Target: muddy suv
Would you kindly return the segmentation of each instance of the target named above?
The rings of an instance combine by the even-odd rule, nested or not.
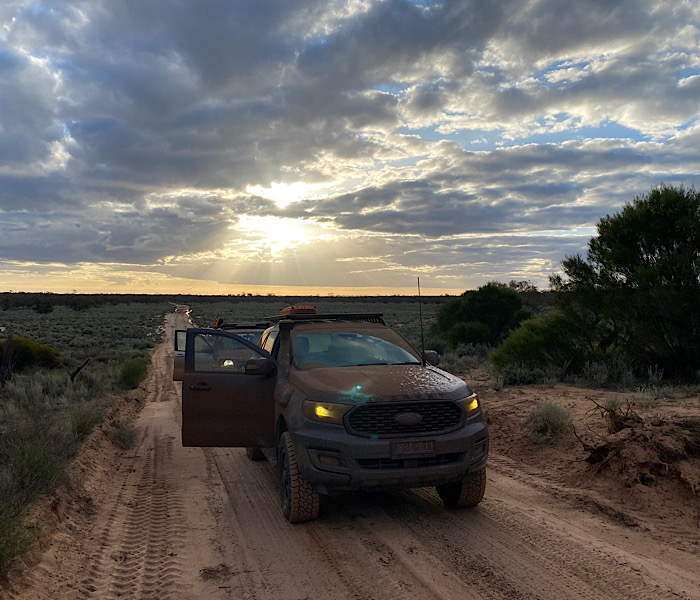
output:
[[[462,380],[436,368],[437,353],[426,352],[423,356],[377,315],[316,315],[308,307],[270,318],[272,324],[263,334],[258,347],[230,331],[187,329],[182,404],[182,441],[185,446],[244,446],[251,461],[268,456],[277,462],[282,511],[290,523],[315,519],[319,511],[319,495],[347,491],[435,486],[444,504],[452,508],[479,504],[485,492],[488,430],[477,396]]]

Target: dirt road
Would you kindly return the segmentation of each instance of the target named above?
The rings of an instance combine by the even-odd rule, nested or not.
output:
[[[14,575],[10,589],[0,590],[0,596],[13,600],[126,599],[388,600],[419,599],[625,600],[700,599],[699,556],[650,538],[642,532],[577,508],[558,487],[522,470],[504,455],[491,454],[486,498],[473,510],[445,510],[433,489],[426,489],[388,494],[323,498],[319,521],[293,526],[285,521],[279,508],[275,468],[268,461],[248,462],[243,449],[186,449],[180,445],[180,384],[172,382],[172,330],[184,326],[184,313],[168,315],[165,342],[156,349],[138,421],[141,437],[137,449],[121,454],[104,439],[95,439],[78,459],[78,483],[69,496],[54,501],[54,513],[58,513],[56,533],[47,537],[45,547],[22,577]]]

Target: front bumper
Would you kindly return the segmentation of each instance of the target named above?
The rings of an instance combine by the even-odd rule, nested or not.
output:
[[[459,480],[481,469],[486,464],[489,443],[488,430],[483,415],[479,413],[466,421],[465,426],[455,431],[445,434],[404,438],[386,438],[374,439],[348,434],[343,425],[332,425],[306,420],[301,428],[290,432],[295,449],[300,473],[319,493],[329,494],[335,492],[361,490],[381,490],[391,488],[409,488],[439,485]],[[423,456],[400,457],[392,456],[392,442],[406,442],[434,441],[434,450]]]

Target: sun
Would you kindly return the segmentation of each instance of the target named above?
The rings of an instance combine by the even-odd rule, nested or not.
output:
[[[270,187],[266,188],[260,185],[248,186],[246,192],[252,194],[274,201],[278,207],[283,208],[292,203],[311,198],[319,196],[317,195],[332,186],[329,184],[309,184],[302,182],[295,182],[290,184],[286,184],[273,182]]]
[[[292,219],[269,216],[256,216],[242,215],[235,229],[245,234],[262,249],[267,248],[271,254],[276,255],[285,250],[308,242],[310,235],[309,226]]]

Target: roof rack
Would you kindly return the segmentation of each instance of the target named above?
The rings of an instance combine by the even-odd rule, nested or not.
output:
[[[335,314],[293,314],[277,315],[268,317],[268,320],[275,323],[284,320],[291,320],[297,322],[312,322],[335,321],[353,321],[377,323],[384,325],[383,313],[337,313]]]
[[[253,328],[266,328],[270,325],[268,321],[262,321],[260,322],[246,322],[224,323],[218,327],[221,329],[226,330],[234,329]]]

